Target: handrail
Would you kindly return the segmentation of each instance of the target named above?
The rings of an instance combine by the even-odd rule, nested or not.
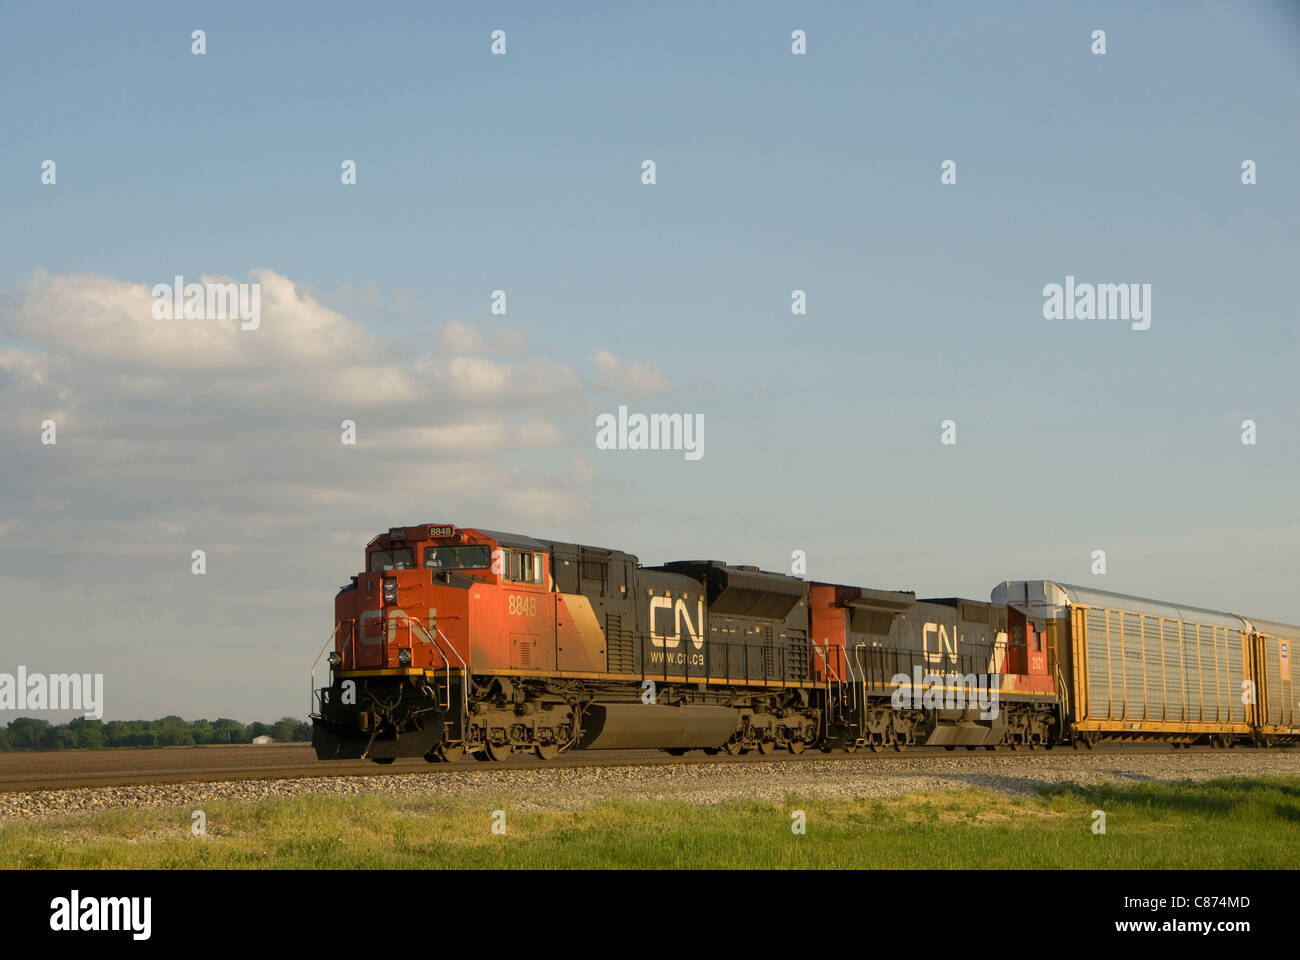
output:
[[[446,652],[436,639],[440,636],[460,664],[459,668],[466,679],[461,685],[463,716],[468,716],[468,666],[452,643],[435,623],[432,633],[426,624],[416,616],[405,615],[389,618],[389,622],[403,621],[407,624],[408,640],[413,636],[410,625],[413,621],[419,627],[427,642],[432,645],[444,662],[444,669],[449,672],[454,669]],[[451,703],[450,678],[448,676],[446,702],[440,705],[449,711]],[[408,642],[408,649],[413,648],[413,642]],[[400,638],[398,644],[400,649]]]
[[[309,716],[316,716],[318,712],[317,707],[318,693],[315,683],[314,677],[321,658],[330,645],[337,642],[337,634],[342,621],[338,621],[330,637],[322,647],[313,663],[310,676],[311,690],[309,702]]]

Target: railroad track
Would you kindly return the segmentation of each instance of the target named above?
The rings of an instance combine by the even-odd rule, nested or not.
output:
[[[795,756],[788,753],[707,756],[699,751],[676,757],[657,751],[595,751],[564,754],[546,762],[527,755],[514,756],[498,764],[467,760],[452,764],[405,760],[389,765],[350,761],[304,761],[299,750],[285,756],[282,763],[264,761],[279,759],[260,754],[250,754],[219,765],[205,763],[202,749],[183,758],[194,764],[175,767],[176,754],[165,751],[134,751],[122,756],[122,765],[94,771],[77,771],[49,762],[49,755],[26,755],[45,758],[47,770],[20,769],[13,762],[0,769],[0,793],[135,785],[370,776],[376,777],[417,774],[451,774],[476,770],[513,770],[620,766],[701,765],[849,760],[867,757],[884,760],[971,754],[959,748],[953,755],[941,747],[912,747],[903,752],[887,751],[875,753],[862,750],[850,755],[838,750],[826,754],[814,749]],[[1100,744],[1092,753],[1172,753],[1168,745]],[[995,760],[999,758],[1019,759],[1047,752],[1003,749],[995,751],[978,750],[978,754]],[[141,752],[172,763],[172,768],[164,768],[161,762],[150,765],[148,756],[141,758]],[[1207,746],[1191,748],[1191,752],[1218,752]],[[1069,754],[1075,751],[1057,748],[1053,753]]]

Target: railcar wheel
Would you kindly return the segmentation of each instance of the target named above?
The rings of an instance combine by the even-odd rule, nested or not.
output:
[[[903,752],[907,746],[907,742],[905,738],[897,736],[893,742],[893,747],[896,752]]]
[[[957,745],[944,745],[944,750],[950,752],[955,751]]]
[[[385,757],[381,758],[372,758],[373,761],[380,764],[391,764],[395,762],[396,758],[394,757]]]
[[[733,739],[727,742],[722,748],[725,753],[732,756],[740,755],[745,752],[741,741]]]
[[[853,754],[858,748],[858,744],[854,741],[847,741],[842,746],[842,750],[846,753]],[[874,743],[872,743],[872,749],[876,748]]]
[[[722,752],[721,748],[715,747],[702,748],[704,753],[709,756],[715,756]]]
[[[762,755],[769,755],[774,751],[775,747],[774,741],[768,740],[760,740],[757,744],[757,752]]]
[[[687,748],[664,748],[664,752],[674,757],[679,757],[684,756],[687,752]]]
[[[487,743],[483,751],[487,758],[495,762],[500,762],[505,760],[511,755],[512,749],[510,743],[499,744]]]
[[[453,763],[461,761],[464,757],[466,752],[463,744],[441,744],[438,751],[444,762]]]
[[[463,744],[449,744],[442,742],[429,753],[425,755],[424,759],[429,762],[443,762],[454,763],[459,761],[465,756],[465,749]]]
[[[560,751],[559,745],[555,743],[539,743],[534,746],[534,752],[537,758],[544,761],[552,760],[557,756]]]
[[[795,755],[801,754],[805,749],[807,745],[803,740],[793,740],[788,743],[788,748],[791,753]]]

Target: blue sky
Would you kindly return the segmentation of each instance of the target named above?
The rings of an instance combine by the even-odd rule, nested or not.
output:
[[[0,657],[36,669],[105,669],[111,717],[177,712],[269,718],[298,710],[306,667],[330,627],[332,590],[357,568],[367,535],[403,522],[448,521],[621,547],[651,562],[705,556],[784,569],[801,548],[815,578],[980,598],[1001,578],[1049,577],[1284,620],[1300,621],[1295,268],[1300,217],[1300,16],[1294,3],[1234,4],[521,4],[12,6],[0,42],[0,337],[5,465],[0,475],[0,599],[21,609]],[[214,344],[173,329],[159,354],[139,363],[112,349],[114,313],[89,347],[78,330],[107,282],[136,285],[268,269],[292,284],[276,353],[292,375],[248,351],[224,366],[193,366]],[[705,457],[595,450],[594,415],[618,407],[705,415]],[[1120,320],[1044,321],[1042,287],[1065,279],[1152,284],[1152,328],[1136,333]],[[446,361],[452,322],[484,337],[476,367],[539,380],[525,391],[458,393],[455,364],[425,378],[410,360]],[[404,402],[363,410],[332,391],[357,349],[412,381]],[[290,304],[305,296],[348,321],[331,366],[303,358],[310,342]],[[409,430],[365,470],[338,462],[337,423],[358,416],[363,447],[379,424]],[[475,430],[490,420],[542,440],[486,442],[471,452],[422,446],[422,427]],[[595,350],[658,372],[663,389],[623,390],[600,377]],[[69,415],[55,461],[34,443],[45,409]],[[70,582],[94,599],[47,631],[48,610],[65,608]],[[208,577],[189,578],[189,550],[210,544]],[[45,660],[17,642],[32,631],[50,636]],[[508,315],[489,315],[491,290],[507,290]],[[793,289],[807,291],[808,316],[790,315]],[[791,30],[807,31],[808,55],[791,55]],[[957,445],[939,444],[940,421],[957,422]],[[1107,550],[1107,576],[1091,576],[1092,550]],[[507,55],[489,54],[492,30],[507,31]],[[207,31],[207,55],[189,53],[194,28]],[[1107,55],[1090,54],[1092,30],[1106,30]],[[357,185],[340,184],[341,161],[357,162]],[[1239,442],[1245,418],[1258,422],[1258,444]],[[940,185],[942,161],[957,162],[957,185]],[[57,161],[57,185],[39,182],[45,159]],[[657,184],[639,182],[644,159],[656,161]],[[1257,163],[1258,184],[1240,183],[1245,159]]]

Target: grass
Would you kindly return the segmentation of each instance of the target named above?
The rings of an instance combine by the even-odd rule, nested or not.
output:
[[[837,801],[791,796],[782,804],[736,801],[709,807],[678,801],[612,800],[572,810],[549,809],[503,800],[498,802],[315,794],[270,801],[210,803],[205,809],[207,834],[192,836],[189,808],[121,809],[0,825],[0,865],[23,868],[341,868],[979,868],[1293,868],[1300,859],[1300,777],[1260,777],[1194,782],[1045,787],[1026,797],[969,789],[875,800]],[[807,833],[796,836],[791,829],[793,810],[806,812]],[[492,834],[493,810],[505,810],[506,834]],[[1093,810],[1106,813],[1106,835],[1093,834]]]

